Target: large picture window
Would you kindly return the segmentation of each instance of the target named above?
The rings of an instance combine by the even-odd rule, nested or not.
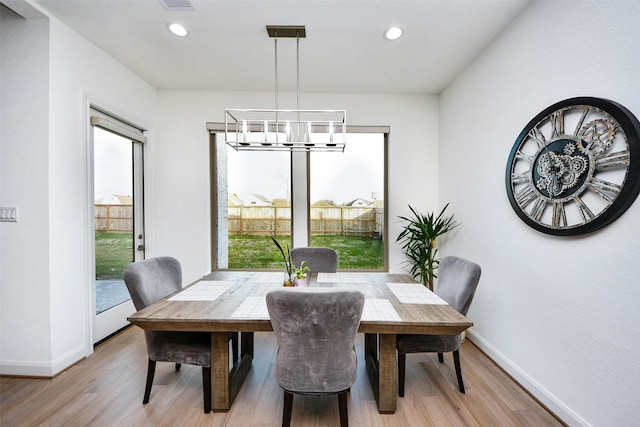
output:
[[[212,263],[214,269],[282,269],[282,257],[271,238],[276,238],[283,247],[292,246],[292,211],[298,216],[305,212],[308,219],[306,230],[295,229],[297,242],[302,234],[309,246],[322,246],[334,248],[339,254],[339,270],[386,270],[385,241],[385,214],[387,133],[350,133],[344,153],[317,152],[294,156],[289,152],[267,151],[236,151],[224,143],[224,135],[211,130],[212,197]],[[307,174],[292,180],[293,161],[306,163]]]

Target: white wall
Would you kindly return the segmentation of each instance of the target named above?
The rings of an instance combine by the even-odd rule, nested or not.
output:
[[[0,374],[53,375],[86,355],[91,349],[89,319],[92,313],[93,271],[91,232],[92,181],[89,173],[88,104],[93,102],[152,130],[155,120],[156,90],[55,19],[24,20],[2,12],[2,141],[1,148],[2,190],[0,206],[19,206],[19,223],[1,223],[1,294],[2,313],[0,361]]]
[[[32,372],[43,374],[48,371],[48,362],[51,358],[51,338],[48,333],[50,317],[49,263],[48,180],[49,73],[48,68],[49,46],[49,22],[45,19],[25,20],[10,10],[0,6],[0,89],[2,95],[0,121],[0,205],[18,207],[18,222],[0,222],[0,360],[3,364],[22,365]]]
[[[210,271],[210,239],[209,136],[206,130],[206,122],[224,122],[224,108],[273,108],[273,93],[182,91],[159,90],[156,165],[157,175],[153,177],[155,203],[152,209],[156,246],[148,248],[155,255],[174,255],[182,261],[185,281],[195,280]],[[423,211],[437,208],[437,188],[438,166],[437,162],[438,108],[437,97],[432,95],[366,95],[344,94],[303,94],[301,96],[301,108],[346,109],[348,125],[390,125],[389,158],[389,210],[390,270],[405,271],[402,264],[404,257],[394,242],[401,229],[396,216],[408,214],[408,203]],[[281,94],[280,106],[295,106],[288,103],[286,94]]]
[[[513,212],[506,195],[504,179],[507,158],[515,139],[530,119],[546,107],[562,99],[578,96],[595,96],[615,100],[640,116],[640,26],[640,2],[541,1],[532,3],[494,43],[441,94],[439,203],[451,202],[452,210],[463,224],[443,249],[443,254],[455,254],[477,261],[484,270],[469,317],[476,324],[469,336],[555,412],[573,425],[624,426],[639,425],[640,365],[636,359],[640,348],[640,296],[638,255],[640,247],[640,204],[638,200],[618,221],[589,236],[573,238],[547,236],[528,227]]]

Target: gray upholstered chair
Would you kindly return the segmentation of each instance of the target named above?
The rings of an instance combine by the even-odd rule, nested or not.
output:
[[[291,250],[291,256],[293,263],[298,267],[302,261],[306,261],[306,264],[312,273],[324,272],[331,273],[335,273],[338,265],[338,254],[334,249],[322,247],[299,247]]]
[[[293,394],[310,395],[338,394],[341,426],[348,426],[347,401],[347,392],[355,381],[357,364],[354,342],[364,306],[364,296],[359,290],[339,288],[284,288],[271,291],[265,296],[272,326],[275,332],[278,347],[275,366],[275,379],[284,391],[283,426],[289,426],[291,421]]]
[[[451,256],[442,258],[438,269],[437,294],[460,313],[466,315],[472,301],[481,273],[480,266],[472,262],[456,257]],[[454,363],[460,392],[465,392],[460,365],[459,349],[461,342],[461,335],[397,335],[396,340],[396,345],[398,352],[398,363],[399,395],[404,397],[406,353],[429,352],[437,352],[440,363],[443,363],[443,352],[453,352]]]
[[[147,378],[143,404],[148,403],[152,386],[157,361],[175,363],[177,372],[183,363],[202,367],[204,406],[204,412],[208,414],[211,410],[211,339],[209,333],[198,332],[144,331],[149,359]],[[129,264],[124,271],[124,279],[136,309],[139,311],[172,293],[182,288],[182,271],[179,261],[171,257],[157,257]],[[236,351],[234,347],[234,358]]]

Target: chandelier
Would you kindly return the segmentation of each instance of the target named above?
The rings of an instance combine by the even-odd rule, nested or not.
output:
[[[274,39],[275,55],[275,109],[225,109],[225,143],[238,151],[316,151],[343,152],[346,144],[346,110],[303,110],[299,109],[300,97],[299,47],[300,38],[306,38],[305,26],[267,26],[267,31],[270,37]],[[296,38],[297,94],[296,109],[279,109],[278,100],[278,38]]]

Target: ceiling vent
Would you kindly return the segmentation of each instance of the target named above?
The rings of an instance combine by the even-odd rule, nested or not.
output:
[[[165,9],[169,11],[175,11],[196,10],[191,0],[160,0]]]

